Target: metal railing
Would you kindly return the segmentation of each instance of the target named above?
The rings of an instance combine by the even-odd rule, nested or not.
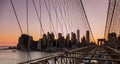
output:
[[[45,57],[39,58],[24,62],[18,63],[21,64],[81,64],[79,63],[83,62],[83,60],[87,62],[88,60],[90,63],[91,60],[102,61],[102,62],[107,61],[118,62],[119,63],[120,62],[120,58],[119,59],[111,59],[107,58],[93,57],[88,57],[92,55],[94,55],[92,56],[98,55],[96,56],[103,55],[103,53],[107,53],[106,52],[100,53],[99,54],[95,53],[96,54],[92,53],[89,53],[89,52],[97,47],[98,46],[88,46],[86,47],[80,48],[73,50],[69,51],[65,51],[65,52],[54,55],[52,55]],[[104,54],[105,57],[106,56],[119,56],[120,57],[120,56],[119,52],[118,54]]]

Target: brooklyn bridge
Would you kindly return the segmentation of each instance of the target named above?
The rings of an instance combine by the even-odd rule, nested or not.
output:
[[[10,0],[11,7],[13,11],[15,20],[16,18],[17,25],[19,28],[20,35],[18,39],[17,48],[20,51],[27,51],[28,57],[29,57],[28,61],[18,63],[21,64],[120,64],[120,15],[120,0],[109,0],[109,2],[107,12],[106,23],[104,33],[104,37],[99,39],[95,40],[94,34],[92,30],[91,26],[89,23],[88,17],[86,13],[86,9],[84,7],[83,1],[81,0],[26,0],[24,1],[25,7],[24,13],[23,14],[25,14],[24,19],[27,21],[22,21],[21,19],[22,13],[20,11],[23,9],[19,10],[17,9],[21,8],[15,3],[15,0]],[[34,23],[37,22],[38,26],[39,40],[35,41],[33,36],[31,35],[30,31],[34,30],[35,29],[31,29],[36,25],[30,24],[30,22],[28,21],[32,20],[32,17],[28,17],[31,16],[33,13],[31,12],[34,12],[34,18],[35,16],[37,21],[33,21]],[[53,55],[51,55],[44,57],[33,59],[31,58],[33,57],[29,54],[33,51],[37,51],[49,53],[56,53]],[[26,26],[26,29],[21,28],[23,27],[22,23],[25,22],[27,23],[23,25]],[[33,7],[32,10],[29,8]]]

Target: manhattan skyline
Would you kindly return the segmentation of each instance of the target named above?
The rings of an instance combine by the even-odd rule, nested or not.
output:
[[[21,34],[18,27],[15,16],[14,15],[10,2],[10,0],[0,0],[0,27],[1,31],[0,32],[0,46],[13,46],[17,44],[18,40],[18,39]],[[108,0],[82,0],[86,13],[86,14],[88,18],[88,20],[90,24],[91,29],[92,29],[93,34],[96,40],[98,38],[103,38],[104,36],[104,30],[106,21],[107,13],[108,4]],[[30,5],[31,1],[29,1],[29,27],[30,35],[32,35],[34,39],[35,40],[39,40],[40,36],[41,37],[39,33],[40,33],[39,30],[39,24],[38,20],[33,9],[33,5]],[[25,15],[26,13],[22,11],[26,11],[25,6],[24,8],[25,2],[24,0],[18,1],[20,2],[13,0],[14,1],[14,5],[16,5],[15,7],[19,16],[21,22],[22,28],[25,34],[26,32],[26,15]],[[48,18],[46,19],[45,17],[47,14],[43,12],[48,12],[46,11],[45,11],[45,7],[43,3],[43,6],[42,11],[44,15],[41,17],[44,22],[44,24],[43,23],[45,30],[46,28],[46,32],[49,31],[48,27],[49,26],[45,25],[46,23],[47,25]],[[77,21],[79,21],[78,18]],[[34,12],[34,13],[30,13],[33,12]],[[19,9],[20,8],[22,9]],[[66,31],[65,32],[66,34]]]

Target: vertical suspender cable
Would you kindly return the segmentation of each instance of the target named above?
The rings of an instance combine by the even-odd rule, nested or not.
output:
[[[69,9],[69,7],[72,7],[70,6],[69,5],[69,1],[65,0],[64,3],[66,6],[66,11],[69,11],[67,12],[66,12],[68,16],[68,20],[69,18],[68,23],[72,29],[70,30],[74,32],[75,28],[74,30],[75,26],[74,28],[74,23],[72,19],[71,13]]]
[[[67,15],[67,13],[65,9],[65,6],[64,7],[63,5],[64,4],[65,5],[65,1],[66,0],[63,0],[63,2],[62,7],[63,6],[63,12],[64,10],[65,15],[67,18],[68,19],[69,19]],[[72,32],[73,27],[72,29],[72,26],[70,24],[70,20],[68,20],[68,25]]]
[[[59,28],[58,30],[58,25],[57,16],[56,18],[56,32],[58,33]],[[55,7],[57,12],[57,8],[58,6],[56,5]]]
[[[50,13],[51,11],[51,7],[50,9],[51,4],[50,6],[50,0],[48,0],[48,9]],[[52,31],[52,29],[51,22],[49,22],[50,30],[51,33]]]
[[[21,34],[23,34],[23,33],[19,20],[17,16],[17,15],[14,5],[12,0],[9,1],[11,2],[14,13],[17,20],[17,24],[18,23]]]
[[[66,7],[66,8],[65,10],[65,7],[63,5],[64,12],[68,20],[68,24],[71,30],[71,33],[73,29],[74,31],[74,29],[71,25],[71,23],[70,25],[71,19],[69,17],[69,12],[68,12],[66,12],[66,10],[67,8],[67,11],[68,11],[68,5],[67,7],[66,0],[64,0],[63,3]]]
[[[44,0],[45,6],[47,10],[49,16],[50,22],[52,26],[55,33],[56,34],[55,28],[53,23],[52,20],[51,16],[50,11],[47,5],[46,0]]]
[[[28,20],[28,0],[26,0],[26,15],[27,27],[27,33],[29,36],[29,31]]]
[[[58,20],[56,16],[56,31],[58,34]],[[56,6],[55,7],[57,12],[57,7],[58,7],[55,3]]]
[[[58,6],[60,10],[61,18],[61,22],[63,19],[64,26],[65,24],[66,33],[68,33],[68,31],[65,19],[64,19],[62,10],[58,1],[59,0],[56,0],[56,3],[58,3]]]
[[[120,22],[119,19],[120,21],[119,17],[120,13],[119,15],[120,11],[119,12],[120,8],[120,0],[117,0],[116,7],[115,15],[116,14],[114,17],[115,17],[115,22],[117,23],[114,23],[115,28],[114,26],[114,28],[117,35],[118,37],[119,33]],[[117,25],[116,26],[116,24],[117,24]]]
[[[29,31],[28,24],[28,0],[26,0],[26,15],[27,27],[27,33],[29,36]],[[30,43],[28,38],[28,46],[27,44],[28,50],[27,52],[28,56],[28,60],[31,60],[30,51]],[[29,38],[30,38],[31,37],[29,37]]]
[[[39,17],[42,22],[41,17],[41,12],[42,12],[41,8],[42,4],[41,6],[41,0],[39,0],[39,5],[40,13]],[[40,33],[40,36],[42,36],[42,30]]]
[[[115,0],[113,9],[112,16],[110,20],[110,25],[108,31],[109,34],[111,27],[113,20],[112,22],[115,11],[116,5],[116,0]]]
[[[17,21],[22,35],[23,33],[19,20],[17,16],[17,14],[15,10],[15,8],[13,4],[13,1],[11,0],[10,1],[12,5],[13,10],[15,14]],[[31,59],[29,52],[30,51],[27,52],[29,57],[28,60],[29,60],[29,58]]]
[[[57,3],[60,10],[61,18],[61,22],[63,19],[63,22],[65,26],[66,31],[68,34],[68,31],[65,19],[63,18],[63,14],[62,10],[60,6],[60,2],[59,4],[58,0],[54,1],[56,2],[56,5]]]
[[[106,38],[106,34],[107,26],[108,19],[110,8],[110,0],[109,1],[107,14],[106,24],[105,27],[104,38]]]
[[[62,33],[63,33],[62,24],[61,26],[60,22],[57,11],[55,7],[55,5],[53,1],[54,0],[51,0],[53,7],[54,8],[57,20],[59,22]]]
[[[70,12],[68,7],[72,8],[71,7],[69,2],[66,1],[68,0],[66,0],[63,2],[66,6],[68,12],[66,12],[69,18],[67,19],[69,19],[68,22],[69,26],[71,29],[71,31],[74,31],[75,30],[73,26],[74,25],[73,22],[71,14],[72,14],[71,11]],[[65,4],[65,3],[66,3],[67,4]],[[70,22],[71,22],[71,23],[70,24]]]
[[[44,34],[44,30],[42,26],[42,23],[37,11],[34,0],[32,0],[33,5],[37,16],[40,24],[40,31],[42,28],[42,30]],[[41,35],[40,34],[40,36],[41,36]]]

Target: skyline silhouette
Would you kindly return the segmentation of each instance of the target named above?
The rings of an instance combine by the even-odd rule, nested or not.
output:
[[[1,35],[0,38],[0,46],[11,45],[16,45],[18,42],[18,37],[21,35],[19,30],[18,27],[15,17],[13,12],[12,7],[9,0],[1,0],[0,3],[0,10],[1,8],[0,13],[1,13],[0,18],[1,22],[0,20],[0,30],[1,28],[0,35]],[[88,18],[89,23],[93,33],[94,33],[95,41],[98,38],[103,38],[103,36],[106,18],[107,13],[108,1],[109,0],[102,0],[98,1],[94,0],[88,1],[90,0],[83,0],[83,4],[86,12],[86,14]],[[32,35],[34,40],[40,40],[38,39],[42,36],[40,36],[39,27],[39,23],[33,7],[33,5],[31,1],[31,0],[29,2],[29,29],[30,35]],[[26,5],[25,1],[21,0],[22,1],[15,1],[13,0],[14,2],[15,7],[22,26],[22,28],[25,34],[27,32],[26,29],[26,10],[25,3]],[[44,26],[45,27],[43,28],[47,30],[45,32],[49,31],[49,27],[48,26],[49,22],[47,21],[49,21],[48,14],[45,7],[45,4],[41,3],[43,4],[42,7],[42,16],[41,18]],[[64,27],[64,34],[66,35],[67,32],[65,30],[65,25]],[[52,11],[54,15],[53,16],[54,18],[55,14],[54,10],[52,9],[53,11]],[[78,22],[79,20],[79,18],[75,20]],[[78,10],[76,14],[75,12],[75,15],[78,13]],[[77,25],[76,27],[76,29],[78,29]],[[35,5],[38,7],[38,4]],[[53,6],[51,5],[52,7],[50,8],[53,8]],[[37,3],[37,1],[34,2]],[[47,18],[47,19],[45,18],[46,16]],[[82,31],[81,29],[79,30]],[[21,4],[22,2],[22,6]],[[75,17],[77,16],[75,16],[73,16]],[[79,23],[78,25],[79,27]],[[81,28],[81,24],[80,26]],[[70,28],[69,30],[71,30]],[[32,12],[34,13],[31,13]],[[60,30],[60,27],[59,28]]]

